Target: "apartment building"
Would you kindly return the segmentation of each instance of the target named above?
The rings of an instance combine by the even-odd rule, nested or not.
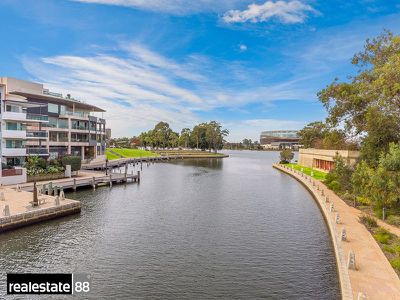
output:
[[[69,94],[65,97],[61,94],[51,92],[41,84],[7,77],[1,77],[0,82],[1,116],[1,145],[2,177],[23,176],[23,166],[28,155],[38,155],[49,159],[57,158],[67,155],[74,155],[81,156],[82,160],[99,159],[105,159],[106,135],[106,123],[103,118],[96,116],[105,112],[101,108],[73,99]],[[6,184],[10,181],[16,182],[11,178],[2,178],[1,183]],[[23,182],[22,178],[15,181]]]

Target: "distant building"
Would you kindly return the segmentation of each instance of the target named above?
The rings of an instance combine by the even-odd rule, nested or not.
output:
[[[342,157],[346,165],[353,166],[356,162],[360,154],[359,151],[337,150],[332,150],[316,149],[310,148],[308,149],[300,149],[299,151],[298,164],[303,166],[329,172],[331,170],[335,167],[335,157],[338,155]]]
[[[300,147],[299,141],[300,139],[298,135],[298,130],[276,130],[274,131],[263,131],[260,136],[260,143],[263,148],[268,149],[281,149],[290,148],[292,149]]]

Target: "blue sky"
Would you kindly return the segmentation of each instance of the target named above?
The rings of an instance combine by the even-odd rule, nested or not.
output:
[[[0,18],[3,44],[0,48],[0,75],[42,82],[49,88],[106,108],[105,116],[115,136],[132,136],[149,129],[160,120],[167,121],[176,132],[185,127],[190,127],[199,122],[214,120],[220,121],[231,132],[228,141],[239,141],[246,137],[257,140],[261,130],[286,129],[299,129],[309,122],[324,119],[326,114],[316,96],[317,92],[338,77],[343,80],[355,71],[350,62],[352,55],[361,49],[366,38],[375,36],[387,28],[398,34],[400,30],[400,6],[398,1],[350,0],[284,0],[280,1],[214,0],[52,0],[1,0],[0,5]]]

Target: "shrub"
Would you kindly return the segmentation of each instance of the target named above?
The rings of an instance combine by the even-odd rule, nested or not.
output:
[[[331,188],[331,190],[336,192],[341,190],[341,184],[337,181],[335,180],[333,181],[328,184],[327,185],[330,190]]]
[[[395,259],[390,260],[390,262],[392,266],[395,270],[400,271],[400,258],[393,258]]]
[[[392,235],[389,232],[382,228],[379,228],[374,235],[374,238],[379,242],[382,244],[388,244],[391,239],[392,239]]]
[[[284,163],[282,164],[289,163],[294,157],[294,153],[289,149],[285,149],[280,152],[280,163]]]
[[[62,158],[62,163],[64,167],[67,165],[71,165],[71,171],[79,171],[81,168],[81,157],[77,156],[66,156]]]
[[[371,229],[377,227],[377,223],[375,219],[369,215],[363,214],[363,215],[359,217],[359,219],[360,223],[364,224],[367,228]]]
[[[47,165],[47,163],[45,159],[40,157],[39,157],[36,164],[37,167],[42,169],[46,169]]]
[[[392,247],[389,245],[384,245],[383,247],[384,251],[389,252],[387,253],[395,254],[396,252],[396,250]]]
[[[365,197],[358,196],[357,198],[356,196],[356,200],[358,204],[362,205],[367,206],[371,205],[371,203],[370,199],[369,199]]]
[[[400,216],[398,215],[389,215],[386,220],[389,224],[397,226],[400,226]]]

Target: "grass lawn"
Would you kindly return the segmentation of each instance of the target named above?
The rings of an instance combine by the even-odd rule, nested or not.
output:
[[[311,172],[313,172],[313,178],[317,179],[318,180],[325,180],[327,173],[313,169],[307,167],[301,166],[297,164],[290,163],[285,165],[299,171],[303,168],[303,173],[308,175],[311,176]]]
[[[106,154],[108,159],[111,160],[117,159],[121,158],[109,151],[111,150],[119,154],[125,158],[145,157],[156,156],[158,156],[154,153],[149,151],[138,149],[115,148],[114,148],[109,148],[111,149],[107,149]]]

